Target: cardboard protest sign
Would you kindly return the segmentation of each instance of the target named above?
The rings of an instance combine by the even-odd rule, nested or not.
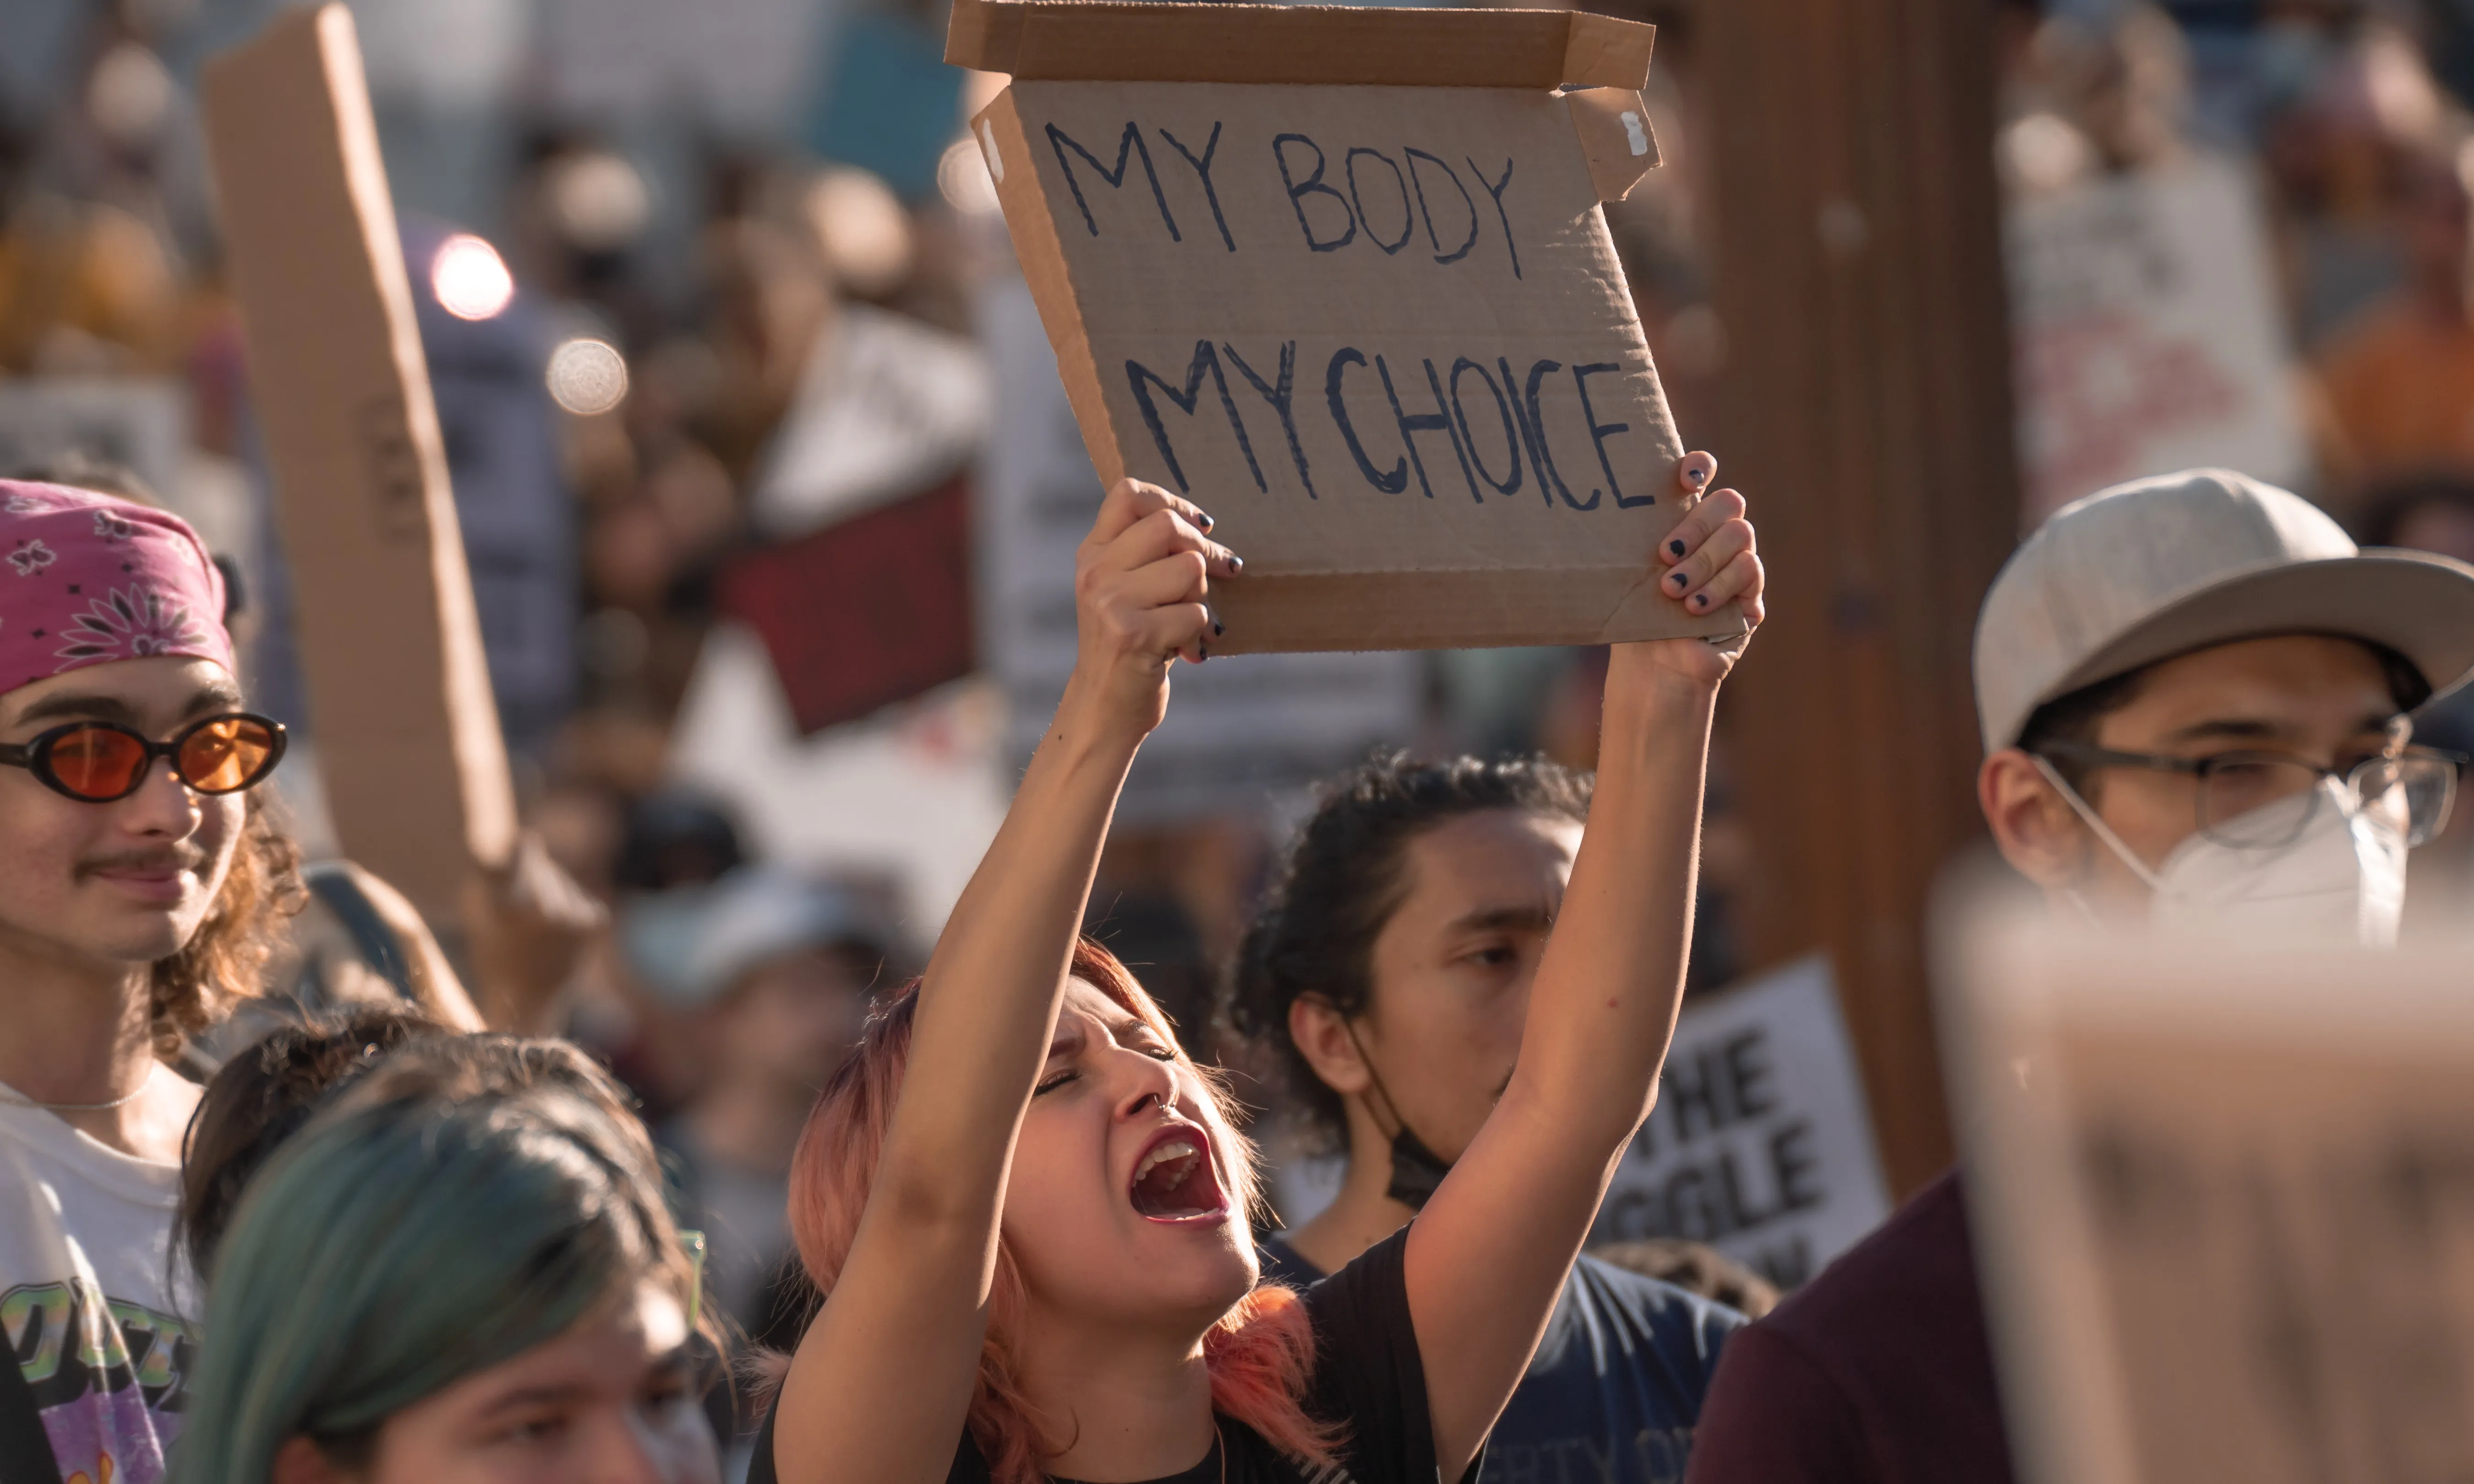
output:
[[[2305,1480],[2462,1477],[2474,1464],[2474,1019],[2464,1008],[2474,944],[2460,942],[2380,951],[2128,937],[2098,940],[2064,924],[1993,923],[1956,945],[1941,988],[1967,1158],[1971,1215],[2021,1478],[2032,1484],[2305,1484]]]
[[[1676,1236],[1712,1245],[1786,1289],[1801,1284],[1890,1213],[1862,1086],[1826,959],[1813,957],[1733,989],[1686,1003],[1665,1061],[1658,1104],[1613,1174],[1590,1243]]]
[[[1029,291],[1020,280],[1004,277],[979,290],[974,328],[996,371],[993,429],[975,475],[973,539],[979,554],[975,598],[980,661],[1004,689],[1008,773],[1018,777],[1046,731],[1077,660],[1074,553],[1095,520],[1104,491],[1079,432]],[[1209,665],[1177,668],[1167,719],[1148,738],[1121,794],[1117,816],[1123,828],[1169,827],[1218,815],[1258,815],[1388,742],[1396,745],[1417,735],[1422,694],[1417,657],[1398,652],[1263,654],[1223,660],[1216,651]]]
[[[1225,653],[1602,642],[1742,630],[1733,611],[1687,619],[1655,594],[1655,545],[1685,509],[1670,492],[1679,443],[1600,208],[1657,161],[1638,90],[1646,80],[1652,28],[1572,12],[962,0],[955,7],[947,61],[1013,77],[973,125],[1089,451],[1104,481],[1129,474],[1188,494],[1220,521],[1215,534],[1247,558],[1247,576],[1213,588]]]
[[[350,12],[334,4],[280,13],[255,40],[210,61],[202,74],[204,115],[232,280],[241,306],[255,407],[263,428],[294,592],[296,625],[328,802],[342,846],[354,860],[400,888],[434,923],[454,922],[460,888],[473,864],[504,861],[517,832],[513,795],[436,415]]]
[[[2122,480],[2191,467],[2230,467],[2285,486],[2309,477],[2309,453],[2273,279],[2265,215],[2244,169],[2217,156],[2195,154],[2168,167],[2094,180],[2007,207],[2004,230],[2018,374],[2020,446],[2030,523],[2086,494]]]

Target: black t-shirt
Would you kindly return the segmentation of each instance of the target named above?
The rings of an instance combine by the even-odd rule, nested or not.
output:
[[[1576,1261],[1524,1376],[1492,1432],[1480,1484],[1681,1484],[1704,1400],[1723,1342],[1746,1322],[1738,1312],[1665,1283],[1584,1256]],[[1267,1275],[1300,1286],[1318,1281],[1321,1273],[1278,1236],[1258,1242]]]
[[[1335,1471],[1310,1471],[1279,1453],[1245,1424],[1225,1416],[1218,1419],[1228,1484],[1440,1484],[1425,1379],[1404,1288],[1405,1228],[1304,1294],[1318,1353],[1314,1373],[1301,1404],[1308,1416],[1346,1426]],[[947,1484],[988,1484],[990,1476],[980,1448],[964,1432]],[[773,1461],[773,1420],[768,1416],[757,1438],[747,1484],[779,1484]],[[1195,1468],[1149,1484],[1217,1484],[1223,1473],[1218,1446]]]

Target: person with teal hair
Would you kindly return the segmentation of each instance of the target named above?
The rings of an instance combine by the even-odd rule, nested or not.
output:
[[[489,1484],[499,1481],[618,1480],[715,1484],[717,1451],[698,1403],[712,1326],[697,1311],[697,1269],[666,1209],[652,1152],[640,1125],[569,1084],[546,1083],[459,1095],[426,1076],[411,1086],[353,1088],[285,1145],[249,1185],[214,1260],[188,1419],[169,1463],[171,1484]]]

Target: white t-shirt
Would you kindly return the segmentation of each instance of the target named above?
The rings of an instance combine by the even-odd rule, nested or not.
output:
[[[16,1376],[0,1372],[0,1450],[16,1454],[0,1466],[0,1478],[43,1477],[39,1460],[26,1461],[10,1441],[30,1442],[36,1428],[47,1437],[61,1484],[156,1484],[164,1472],[164,1450],[178,1430],[194,1339],[183,1313],[195,1313],[185,1277],[174,1277],[167,1261],[171,1224],[178,1205],[179,1165],[144,1160],[111,1149],[47,1112],[0,1101],[0,1339],[16,1356]]]

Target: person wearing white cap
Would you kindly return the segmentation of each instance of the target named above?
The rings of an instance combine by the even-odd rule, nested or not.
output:
[[[705,1292],[751,1338],[787,1348],[807,1317],[794,1275],[787,1204],[792,1148],[819,1090],[859,1038],[873,991],[906,976],[897,933],[853,891],[780,867],[745,864],[708,887],[677,888],[636,904],[623,934],[636,970],[656,998],[676,1013],[701,1067],[697,1091],[685,1107],[655,1129],[684,1220],[708,1235]],[[738,1420],[716,1409],[714,1420],[726,1446]]]
[[[2198,470],[2116,486],[2063,508],[2023,545],[1997,578],[1980,611],[1973,660],[1984,746],[1978,798],[2001,854],[2061,912],[2113,920],[2209,921],[2249,934],[2394,941],[2409,853],[2445,824],[2462,759],[2412,745],[2412,712],[2474,673],[2474,567],[2432,553],[2359,548],[2330,518],[2294,495],[2228,471]],[[2007,1480],[2011,1473],[1957,1170],[1949,1172],[1772,1314],[1731,1339],[1704,1407],[1689,1473],[1692,1484]]]

